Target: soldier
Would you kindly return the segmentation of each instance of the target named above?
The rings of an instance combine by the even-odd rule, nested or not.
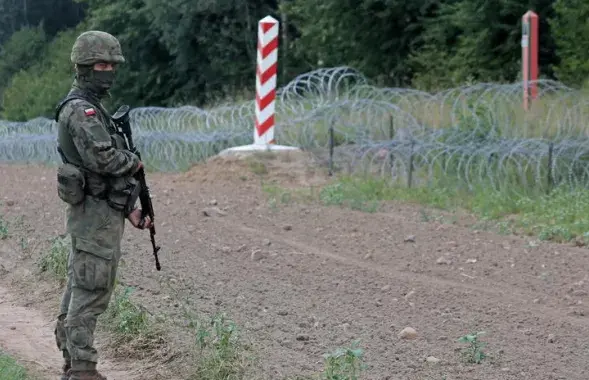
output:
[[[58,124],[58,149],[63,161],[57,171],[57,188],[59,197],[68,204],[67,219],[67,232],[71,235],[72,246],[68,261],[68,279],[55,329],[56,343],[65,358],[61,380],[107,380],[97,370],[98,355],[94,343],[94,334],[97,318],[106,310],[113,291],[119,260],[121,256],[121,243],[126,218],[138,229],[149,228],[152,224],[148,217],[142,219],[141,210],[135,207],[139,185],[133,176],[142,165],[137,156],[124,149],[111,118],[100,102],[114,83],[116,65],[125,62],[119,41],[110,34],[99,31],[89,31],[81,34],[74,43],[71,54],[71,61],[75,66],[76,76],[72,87],[66,98],[57,107],[55,119]]]

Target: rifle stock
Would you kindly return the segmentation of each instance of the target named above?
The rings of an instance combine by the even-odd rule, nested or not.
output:
[[[115,113],[112,118],[117,128],[117,133],[123,136],[127,149],[138,156],[139,160],[142,160],[140,153],[135,146],[133,142],[131,126],[130,127],[129,115],[130,107],[127,105],[122,105]],[[139,196],[142,212],[142,218],[148,215],[153,223],[154,219],[154,212],[149,189],[146,180],[144,168],[140,168],[134,176],[138,181],[140,183],[141,189]],[[158,253],[161,247],[157,246],[155,240],[155,236],[156,232],[154,224],[150,229],[150,238],[155,259],[155,263],[157,271],[161,270],[161,266],[159,262]]]

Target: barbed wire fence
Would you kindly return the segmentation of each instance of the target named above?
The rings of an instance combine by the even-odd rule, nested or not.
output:
[[[384,176],[407,186],[416,186],[444,181],[459,183],[469,187],[484,186],[499,190],[509,189],[546,191],[557,185],[586,186],[589,178],[589,140],[587,136],[587,122],[589,114],[589,96],[553,81],[537,81],[538,97],[527,112],[522,109],[522,84],[479,84],[455,88],[433,94],[412,89],[375,87],[360,73],[348,66],[315,70],[298,77],[276,92],[276,139],[280,144],[295,146],[312,153],[319,164],[329,166],[331,172],[361,173]],[[253,138],[254,100],[240,104],[229,104],[206,110],[190,106],[175,108],[145,107],[131,110],[131,121],[136,143],[149,167],[159,171],[180,171],[229,147],[250,144]],[[9,162],[55,164],[60,161],[56,151],[56,125],[51,119],[37,118],[26,122],[0,121],[0,161]]]

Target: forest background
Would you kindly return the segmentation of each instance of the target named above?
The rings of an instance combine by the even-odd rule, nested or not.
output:
[[[257,22],[268,14],[281,21],[278,86],[283,86],[298,75],[322,67],[351,66],[380,86],[407,87],[430,91],[479,82],[512,82],[521,79],[521,17],[528,10],[534,10],[540,17],[540,77],[546,79],[554,79],[572,87],[583,87],[589,76],[589,1],[583,0],[279,0],[0,0],[0,119],[22,121],[41,116],[52,117],[55,106],[71,85],[74,74],[69,52],[75,39],[83,30],[96,29],[107,31],[120,39],[128,63],[120,67],[113,98],[132,107],[151,106],[173,107],[187,104],[204,107],[223,101],[254,99]]]

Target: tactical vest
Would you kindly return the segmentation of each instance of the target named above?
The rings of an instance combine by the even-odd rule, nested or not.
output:
[[[62,128],[59,124],[59,115],[64,106],[71,100],[80,99],[92,104],[98,111],[98,116],[107,128],[114,146],[120,149],[126,148],[123,138],[117,134],[115,125],[107,111],[101,106],[82,94],[73,92],[67,95],[57,106],[54,119],[58,124],[58,143],[57,150],[63,162],[58,169],[58,194],[62,200],[73,205],[81,203],[85,194],[101,199],[105,199],[111,207],[127,214],[133,207],[140,188],[137,181],[133,178],[109,178],[85,169],[81,157],[66,128]]]
[[[106,127],[115,146],[120,149],[124,148],[124,144],[121,140],[121,137],[116,134],[116,129],[107,111],[100,104],[96,104],[93,100],[79,93],[74,92],[69,94],[60,102],[56,108],[54,118],[57,123],[59,123],[59,115],[62,109],[69,101],[77,99],[86,101],[94,106],[98,111],[98,116]],[[72,164],[81,167],[82,165],[81,158],[70,136],[60,128],[58,128],[58,145],[57,149],[63,162]],[[59,141],[64,142],[66,146],[62,147],[59,143]]]

